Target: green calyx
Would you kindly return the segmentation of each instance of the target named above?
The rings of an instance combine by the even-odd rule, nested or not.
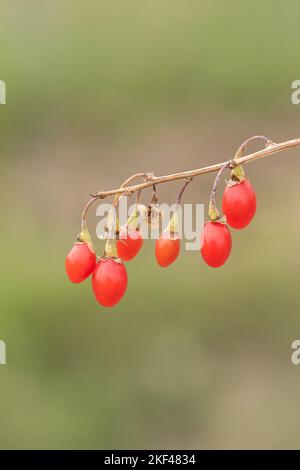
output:
[[[178,208],[174,209],[174,210],[170,220],[165,230],[166,233],[172,233],[170,234],[178,233],[179,218],[178,215]]]
[[[138,209],[137,205],[135,205],[132,213],[129,217],[126,223],[126,227],[129,229],[139,229],[140,225],[140,213]]]
[[[231,177],[233,180],[241,182],[246,179],[246,175],[242,165],[240,164],[239,163],[231,172]]]
[[[210,201],[209,206],[208,215],[210,220],[213,221],[219,221],[220,219],[220,214],[216,206]]]
[[[92,240],[86,224],[84,224],[80,233],[77,238],[78,241],[82,243],[86,243],[90,248],[93,252],[94,250],[94,248]]]
[[[106,242],[105,246],[104,253],[106,257],[114,258],[118,258],[117,248],[116,241],[115,239],[111,239],[109,238]]]

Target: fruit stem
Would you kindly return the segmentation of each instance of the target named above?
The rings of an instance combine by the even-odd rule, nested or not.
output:
[[[256,135],[247,139],[241,144],[236,153],[233,160],[235,161],[241,157],[243,153],[247,148],[249,144],[257,140],[263,140],[265,143],[265,148],[267,148],[273,146],[274,144],[271,139],[267,138],[266,136],[260,135]],[[242,165],[238,163],[234,168],[231,173],[231,178],[234,182],[235,181],[241,182],[246,179],[246,175]]]
[[[153,190],[151,199],[150,203],[150,207],[152,205],[154,205],[158,203],[158,199],[156,187],[157,186],[153,185]]]
[[[211,221],[215,221],[220,219],[220,214],[217,208],[216,199],[216,195],[217,189],[221,179],[221,177],[225,169],[230,167],[232,164],[231,160],[230,162],[226,162],[221,168],[218,173],[214,181],[210,197],[208,214]]]
[[[91,197],[84,208],[81,219],[81,232],[78,237],[78,241],[86,241],[90,246],[93,250],[93,245],[92,240],[87,227],[87,218],[88,212],[91,206],[96,200],[100,199],[104,199],[105,196],[101,196],[97,195],[91,195]],[[145,173],[137,173],[126,179],[122,185],[120,189],[122,189],[134,179],[143,177],[144,179],[148,177],[149,174]],[[121,191],[116,194],[113,204],[113,206],[118,204],[120,196],[125,193]],[[116,220],[116,231],[119,227],[118,224],[118,220]]]
[[[117,215],[117,209],[120,199],[124,194],[129,196],[131,195],[130,188],[123,194],[119,193],[115,195],[110,212],[109,212],[107,225],[108,229],[108,238],[106,242],[104,252],[105,256],[112,258],[118,258],[117,248],[116,241],[116,237],[119,232],[119,221]],[[122,188],[131,182],[131,180],[138,177],[142,177],[146,178],[148,174],[142,173],[138,173],[124,181],[121,187]]]
[[[186,178],[185,182],[180,191],[177,197],[176,204],[180,205],[183,194],[185,190],[188,185],[193,179],[194,178]]]
[[[119,197],[127,191],[127,194],[128,194],[130,188],[126,188],[126,185],[130,183],[133,179],[143,177],[144,179],[147,178],[148,173],[137,173],[125,180],[117,193],[113,203],[117,204]],[[83,211],[81,221],[81,225],[83,228],[85,224],[86,225],[87,216],[90,206],[98,199],[103,199],[107,196],[102,196],[98,194],[94,195],[91,195],[91,198],[87,203]],[[122,191],[125,187],[126,191]]]
[[[81,225],[82,231],[87,225],[87,223],[86,223],[88,211],[91,205],[97,200],[97,196],[92,196],[92,197],[87,203],[83,211],[81,219]]]
[[[265,141],[265,148],[271,147],[271,146],[275,145],[273,141],[265,136],[261,135],[255,135],[245,140],[239,147],[236,153],[234,158],[235,160],[241,157],[243,153],[247,148],[249,144],[256,140],[261,140]]]

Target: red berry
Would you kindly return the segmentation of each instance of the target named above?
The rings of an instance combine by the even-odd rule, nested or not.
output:
[[[209,266],[214,267],[219,267],[223,265],[229,257],[231,250],[232,243],[231,239],[231,235],[227,225],[221,222],[217,222],[209,221],[204,225],[204,229],[201,236],[201,253],[204,260]]]
[[[75,243],[73,247],[67,256],[65,264],[66,272],[71,282],[75,283],[79,283],[86,279],[90,275],[94,269],[96,265],[96,256],[94,251],[89,247],[87,243],[79,242]]]
[[[117,242],[117,247],[118,255],[122,260],[127,261],[131,260],[137,255],[141,248],[143,244],[143,238],[139,230],[135,229],[122,229],[119,234],[119,239]]]
[[[235,229],[241,229],[247,226],[255,215],[256,209],[256,196],[252,186],[249,180],[246,179],[241,182],[231,185],[227,185],[223,194],[222,207],[223,205],[223,213],[225,214],[228,224]]]
[[[119,302],[125,293],[127,286],[127,273],[124,264],[111,258],[101,258],[94,269],[92,277],[92,284],[94,293],[97,300],[101,305],[109,307],[113,306]]]
[[[165,232],[160,235],[160,238],[156,240],[155,251],[156,260],[161,267],[166,267],[173,263],[177,258],[179,254],[180,250],[180,241],[177,234],[172,234],[168,232]]]

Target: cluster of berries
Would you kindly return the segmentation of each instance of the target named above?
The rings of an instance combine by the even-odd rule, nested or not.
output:
[[[223,194],[222,203],[222,210],[225,217],[223,219],[211,220],[205,223],[201,238],[201,253],[203,258],[208,265],[214,267],[221,267],[227,260],[231,251],[232,243],[230,231],[228,225],[235,229],[243,229],[250,223],[256,212],[256,197],[255,192],[249,180],[245,178],[242,180],[231,179],[228,183]]]
[[[104,306],[114,306],[122,299],[127,287],[127,272],[124,263],[136,257],[143,245],[143,238],[140,231],[138,206],[137,204],[134,213],[128,220],[126,226],[120,229],[116,240],[108,238],[105,250],[105,255],[98,260],[87,228],[84,224],[81,234],[66,258],[66,272],[71,282],[80,283],[92,274],[92,286],[97,301]],[[201,238],[201,253],[204,260],[209,266],[216,268],[222,266],[230,255],[232,243],[231,236],[228,226],[237,229],[241,229],[247,226],[253,218],[256,211],[256,197],[250,181],[246,177],[240,165],[232,171],[230,180],[227,185],[223,194],[222,203],[223,217],[221,218],[215,204],[214,197],[211,197],[209,212],[209,221],[205,223]],[[177,259],[180,251],[180,241],[177,226],[178,214],[175,210],[167,227],[156,241],[155,248],[155,254],[157,262],[161,267],[167,267]]]

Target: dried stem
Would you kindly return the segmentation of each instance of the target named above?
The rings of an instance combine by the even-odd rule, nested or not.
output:
[[[121,186],[120,188],[107,191],[103,191],[96,194],[94,198],[102,199],[109,196],[113,195],[133,193],[151,186],[156,185],[187,178],[191,178],[220,170],[226,164],[233,168],[238,165],[247,163],[269,156],[274,155],[285,150],[291,149],[300,145],[300,138],[295,139],[280,143],[276,143],[269,142],[267,147],[259,151],[240,157],[234,159],[234,162],[230,159],[224,162],[208,166],[198,169],[157,177],[151,174],[146,174],[146,182],[131,186]],[[254,139],[252,137],[245,142],[248,143]],[[133,175],[127,182],[138,175]],[[264,137],[259,135],[259,138],[267,139]],[[89,206],[94,201],[89,201]],[[245,143],[241,145],[245,148]],[[140,176],[145,174],[137,174]]]
[[[239,169],[243,169],[241,165],[262,158],[273,155],[280,152],[300,146],[300,138],[295,139],[280,143],[275,143],[266,137],[258,135],[249,138],[239,147],[233,159],[220,163],[193,170],[157,177],[152,173],[138,173],[131,176],[123,182],[120,188],[107,191],[100,192],[91,196],[84,209],[82,214],[81,225],[81,234],[79,234],[79,239],[91,243],[90,235],[87,228],[86,222],[88,211],[91,206],[96,200],[105,198],[112,195],[115,196],[111,210],[115,211],[118,205],[121,196],[130,196],[137,191],[137,204],[142,190],[152,186],[153,190],[152,199],[151,203],[157,202],[156,185],[178,180],[185,179],[186,181],[179,194],[177,200],[177,204],[179,204],[183,193],[186,187],[193,178],[200,175],[217,171],[218,173],[213,186],[210,198],[209,216],[211,220],[219,220],[219,214],[216,205],[215,197],[218,185],[223,172],[227,168],[232,168],[232,174]],[[249,144],[256,140],[263,140],[265,143],[265,148],[259,151],[243,156],[242,155]],[[106,246],[105,253],[110,256],[115,256],[116,251],[115,244],[111,247],[107,244],[113,240],[108,240]],[[142,178],[144,182],[130,186],[131,181],[137,178]]]

